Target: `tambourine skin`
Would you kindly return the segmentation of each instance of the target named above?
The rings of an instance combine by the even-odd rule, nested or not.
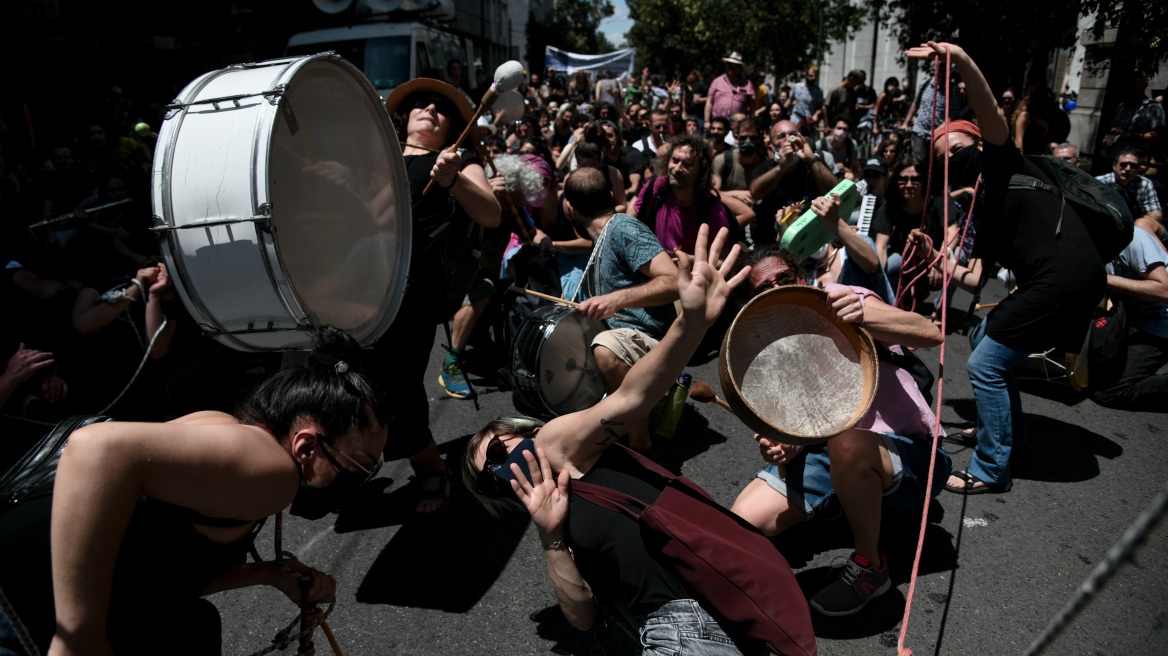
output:
[[[725,336],[720,351],[719,375],[724,397],[740,420],[758,434],[781,443],[804,446],[821,443],[855,425],[868,412],[877,391],[879,362],[873,338],[863,327],[840,320],[829,305],[826,290],[798,285],[775,288],[759,295],[741,309]]]

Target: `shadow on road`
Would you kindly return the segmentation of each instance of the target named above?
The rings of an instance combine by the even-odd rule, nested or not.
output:
[[[340,514],[335,525],[338,533],[396,524],[402,525],[373,563],[357,590],[356,597],[359,602],[433,609],[464,614],[476,605],[506,567],[530,523],[529,515],[522,508],[508,509],[498,518],[492,517],[465,488],[456,472],[452,481],[452,496],[444,509],[432,517],[413,516],[411,511],[417,499],[414,485],[408,485],[391,494],[382,494]],[[454,468],[460,463],[469,435],[440,445],[446,460]]]

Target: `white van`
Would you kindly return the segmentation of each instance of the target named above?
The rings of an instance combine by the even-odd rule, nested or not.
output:
[[[415,77],[431,77],[446,79],[446,63],[455,58],[463,63],[464,76],[469,75],[468,54],[458,36],[417,22],[380,22],[325,29],[295,34],[289,40],[285,56],[304,56],[332,50],[362,70],[376,88],[383,99],[395,87]]]

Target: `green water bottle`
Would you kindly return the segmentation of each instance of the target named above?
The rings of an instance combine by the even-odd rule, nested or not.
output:
[[[673,438],[687,399],[692,381],[692,376],[687,373],[682,373],[669,391],[665,407],[662,413],[656,429],[656,435],[665,438]]]

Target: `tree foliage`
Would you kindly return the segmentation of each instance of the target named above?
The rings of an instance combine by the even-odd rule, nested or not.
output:
[[[626,36],[629,44],[637,49],[638,66],[648,66],[651,70],[683,75],[692,69],[711,65],[720,71],[722,58],[734,50],[742,54],[748,64],[761,66],[783,78],[802,69],[819,58],[820,22],[822,17],[823,42],[845,38],[858,28],[865,12],[847,0],[820,0],[816,2],[762,2],[747,0],[626,0],[634,24]]]
[[[583,54],[600,54],[617,49],[599,29],[600,21],[615,14],[610,0],[556,0],[553,12],[542,22],[532,12],[527,25],[528,61],[533,70],[542,70],[545,65],[544,48],[548,45],[571,52]]]
[[[1122,3],[1115,0],[1083,0],[1083,14],[1095,14],[1091,29],[1096,39],[1102,38],[1107,27],[1117,27],[1117,44],[1123,46],[1101,49],[1095,53],[1095,64],[1105,66],[1111,64],[1128,71],[1136,69],[1153,72],[1160,63],[1168,59],[1168,3],[1161,0],[1128,0]]]

